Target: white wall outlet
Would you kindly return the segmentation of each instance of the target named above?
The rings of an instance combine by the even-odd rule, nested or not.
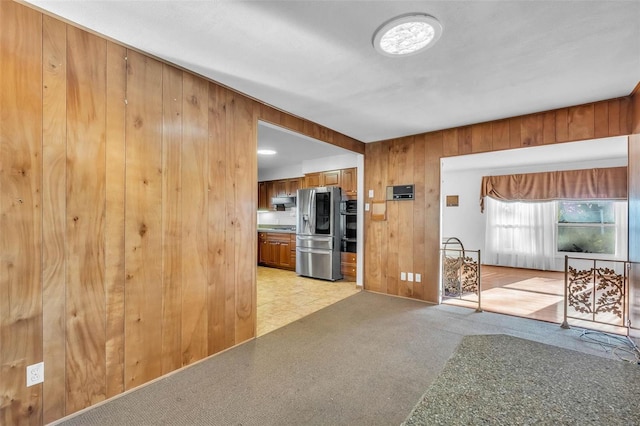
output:
[[[368,194],[369,198],[373,198],[374,196],[374,191],[373,189],[369,189]]]
[[[401,272],[400,274],[400,278],[402,281],[406,281],[407,275],[406,277],[406,272]]]
[[[27,387],[44,382],[44,362],[39,362],[41,363],[34,364],[26,367],[26,383]]]
[[[365,211],[369,211],[370,209],[370,205],[369,203],[365,203]]]
[[[414,274],[411,272],[410,271],[407,275],[407,280],[411,282],[415,281],[414,280]]]
[[[415,282],[421,282],[421,274],[417,273],[415,275]]]

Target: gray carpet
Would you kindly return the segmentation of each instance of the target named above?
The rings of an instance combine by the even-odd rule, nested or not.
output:
[[[640,423],[640,367],[631,363],[606,359],[552,346],[504,335],[466,336],[453,356],[410,415],[404,425],[526,425],[530,424],[547,425],[631,425]]]
[[[437,378],[465,335],[490,334],[506,334],[563,347],[607,356],[600,347],[589,346],[580,340],[578,330],[563,330],[557,325],[443,305],[433,306],[416,301],[366,292],[361,292],[282,328],[225,352],[60,422],[67,425],[398,425],[403,422],[429,386]]]

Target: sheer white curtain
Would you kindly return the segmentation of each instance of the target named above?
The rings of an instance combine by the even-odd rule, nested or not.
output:
[[[616,201],[614,204],[614,210],[616,226],[616,238],[615,259],[624,261],[628,260],[627,252],[628,242],[628,201]]]
[[[507,202],[499,201],[490,197],[486,197],[485,204],[486,225],[485,242],[485,249],[482,255],[483,263],[504,266],[545,270],[557,270],[555,241],[556,225],[556,205],[554,201],[544,202]]]

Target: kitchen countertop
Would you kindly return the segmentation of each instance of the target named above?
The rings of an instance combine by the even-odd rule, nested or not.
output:
[[[271,225],[267,225],[265,226],[258,226],[257,230],[259,231],[257,232],[278,233],[284,233],[295,234],[296,232],[295,226],[276,225],[270,226]]]

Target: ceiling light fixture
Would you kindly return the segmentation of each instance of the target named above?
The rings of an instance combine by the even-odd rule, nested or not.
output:
[[[275,155],[277,152],[275,150],[267,149],[258,149],[257,152],[257,154],[262,155]]]
[[[373,45],[378,52],[386,56],[396,57],[413,55],[433,45],[440,37],[442,33],[442,26],[435,17],[426,14],[412,13],[396,17],[386,22],[375,31],[373,39]]]

